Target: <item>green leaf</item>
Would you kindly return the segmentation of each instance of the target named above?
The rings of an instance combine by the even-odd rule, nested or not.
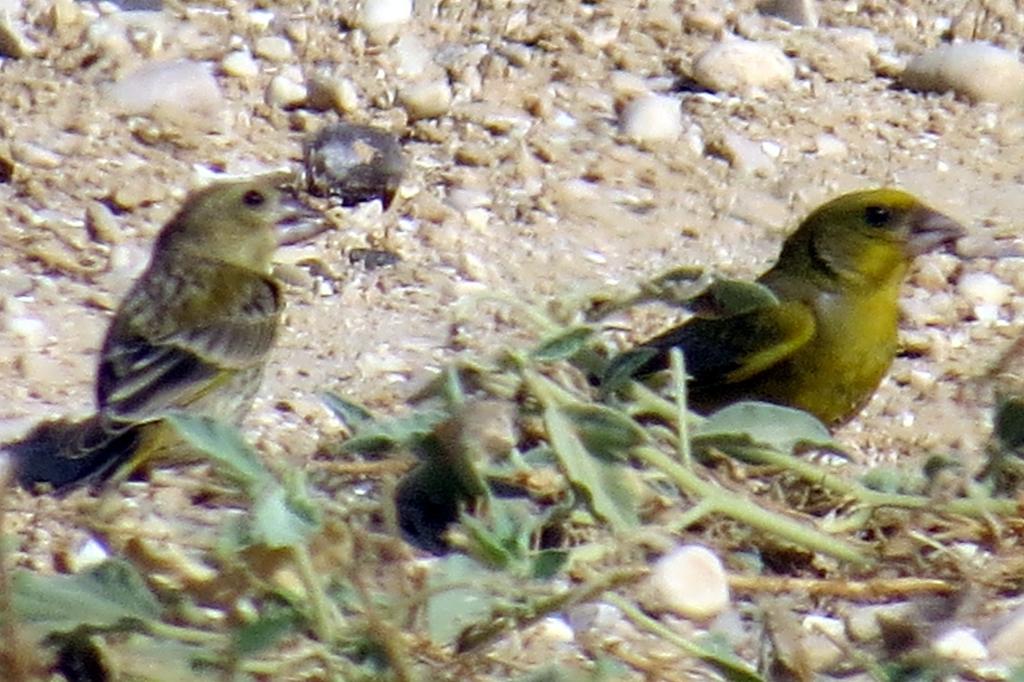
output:
[[[711,415],[693,429],[694,444],[754,444],[771,447],[781,452],[792,453],[799,445],[839,449],[825,426],[817,419],[806,412],[773,404],[750,401],[745,401],[728,406]]]
[[[165,421],[175,428],[182,440],[196,450],[205,455],[229,478],[236,481],[250,491],[273,479],[254,450],[245,442],[236,428],[203,416],[197,416],[179,412],[166,417]]]
[[[626,384],[635,375],[637,371],[649,361],[658,355],[659,351],[653,348],[641,346],[616,355],[610,360],[601,379],[601,395],[607,396],[613,393]]]
[[[452,555],[438,562],[428,576],[427,591],[432,595],[426,605],[426,620],[431,639],[438,645],[446,645],[454,641],[465,628],[490,616],[496,603],[495,597],[478,586],[494,580],[495,575],[465,555]]]
[[[273,549],[296,546],[304,542],[307,537],[319,527],[314,508],[298,504],[288,496],[286,491],[283,487],[275,485],[256,498],[250,522],[253,540]]]
[[[572,421],[579,436],[588,450],[593,454],[617,461],[623,460],[627,449],[648,441],[646,433],[636,422],[621,412],[608,407],[599,405],[579,403],[563,407],[562,412]]]
[[[273,613],[262,615],[256,620],[236,630],[233,634],[232,648],[240,656],[249,656],[257,654],[268,649],[276,644],[284,637],[295,632],[302,619],[296,612],[290,609],[283,608]]]
[[[347,400],[332,392],[326,392],[320,395],[325,404],[350,432],[355,434],[375,423],[375,419],[371,413],[362,406]]]
[[[574,327],[544,341],[530,353],[534,359],[543,362],[553,362],[570,358],[580,351],[594,334],[594,329],[587,327]]]
[[[98,627],[111,627],[127,620],[142,621],[156,621],[161,615],[161,605],[146,587],[141,577],[131,565],[121,560],[111,559],[84,573],[73,575],[41,575],[25,571],[16,572],[12,580],[12,599],[14,611],[21,622],[41,627],[48,631],[68,631],[83,625]]]
[[[633,495],[625,488],[620,465],[614,464],[592,456],[578,436],[569,417],[561,409],[549,405],[544,411],[544,418],[550,443],[558,458],[564,473],[580,490],[595,515],[609,523],[615,531],[621,532],[635,527],[638,521]]]
[[[538,552],[533,559],[531,577],[540,580],[546,580],[551,578],[558,574],[567,563],[570,555],[568,551],[559,549],[549,549]]]
[[[447,411],[436,409],[422,409],[405,416],[385,421],[379,421],[367,426],[356,436],[342,443],[338,449],[339,454],[359,452],[363,453],[387,451],[397,449],[413,447],[422,439],[432,433],[437,425],[449,416]]]

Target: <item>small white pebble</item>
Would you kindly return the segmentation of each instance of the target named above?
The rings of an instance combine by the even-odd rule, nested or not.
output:
[[[777,17],[795,25],[813,27],[818,27],[818,15],[815,0],[768,0],[764,2],[760,2],[757,6],[759,11],[764,14]]]
[[[268,86],[266,97],[267,104],[283,108],[295,107],[302,104],[306,99],[308,92],[305,85],[298,83],[283,75],[278,75],[273,78]]]
[[[412,18],[413,8],[413,0],[364,0],[359,20],[359,25],[373,42],[382,43],[389,42],[398,32],[402,25],[406,23]]]
[[[70,557],[72,560],[70,568],[75,573],[81,572],[96,566],[109,558],[109,553],[103,545],[94,538],[90,537],[87,541],[82,544],[74,554]]]
[[[945,659],[964,663],[988,659],[988,651],[985,646],[974,633],[965,628],[954,628],[941,635],[932,645],[932,649],[936,655]]]
[[[452,98],[452,91],[450,85],[443,80],[416,83],[403,88],[399,92],[399,99],[412,120],[435,118],[445,115],[449,110]]]
[[[707,548],[699,545],[685,545],[677,548],[660,558],[654,566],[649,581],[660,601],[659,606],[687,618],[705,620],[712,618],[726,609],[730,600],[727,578],[723,567],[717,555]]]
[[[219,85],[211,72],[208,64],[183,60],[154,62],[145,64],[112,85],[108,92],[109,99],[122,114],[147,114],[158,110],[162,112],[175,111],[204,114],[207,121],[210,114],[218,114],[224,110],[225,104]]]
[[[682,133],[682,113],[679,101],[674,97],[663,95],[649,94],[637,98],[629,102],[623,110],[620,123],[622,131],[629,138],[641,146],[651,146],[675,141]]]
[[[1024,651],[1024,608],[1018,608],[1002,624],[998,630],[988,643],[988,650],[993,657],[1002,660],[1008,660],[1019,661]]]
[[[694,65],[694,79],[701,85],[714,91],[741,92],[751,88],[774,89],[788,86],[795,78],[795,69],[788,57],[775,45],[738,39],[732,39],[714,45],[698,57]]]
[[[274,17],[274,13],[268,10],[252,10],[245,15],[250,26],[258,31],[263,31],[267,30],[273,21]]]
[[[821,133],[815,139],[815,146],[817,154],[824,158],[844,159],[848,153],[848,146],[839,138],[834,135],[826,133]]]
[[[221,62],[221,70],[228,75],[240,78],[248,79],[257,76],[259,72],[259,66],[253,57],[251,53],[246,50],[241,50],[230,53],[223,58]]]
[[[254,46],[254,52],[258,57],[275,62],[283,62],[291,60],[293,56],[293,52],[291,44],[287,39],[279,36],[265,36],[257,39]]]
[[[28,348],[39,348],[45,343],[47,336],[47,331],[45,323],[36,317],[18,316],[8,318],[5,325],[8,331],[18,337],[25,343]]]
[[[758,175],[769,175],[776,167],[772,160],[764,151],[762,146],[734,132],[726,132],[723,136],[718,150],[733,168],[742,173]]]
[[[610,604],[600,602],[581,604],[570,609],[568,614],[569,624],[577,635],[601,634],[605,635],[621,628],[624,622],[623,614],[619,608]]]
[[[1006,303],[1013,294],[1013,288],[1003,282],[995,276],[986,272],[971,272],[963,274],[957,285],[958,293],[970,302],[976,305],[983,305],[1000,306]]]
[[[55,169],[61,166],[63,159],[61,155],[40,145],[20,140],[16,140],[10,143],[10,151],[14,160],[25,165],[48,169]]]
[[[899,79],[905,87],[917,90],[941,92],[952,91],[973,102],[1019,103],[1024,99],[1024,67],[1013,53],[987,43],[974,42],[939,46],[911,60]]]

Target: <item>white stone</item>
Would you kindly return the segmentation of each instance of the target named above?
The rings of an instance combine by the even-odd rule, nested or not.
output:
[[[913,59],[900,77],[900,82],[906,87],[917,90],[941,92],[952,91],[973,102],[1019,103],[1024,101],[1024,67],[1013,53],[987,43],[975,42],[940,46]]]
[[[733,168],[742,173],[761,175],[768,175],[774,170],[775,165],[770,156],[765,153],[762,145],[754,142],[739,134],[730,131],[723,135],[718,151],[730,164]]]
[[[209,115],[222,113],[225,105],[223,96],[208,64],[185,60],[153,62],[143,65],[112,85],[108,92],[110,100],[121,113],[130,114],[172,113],[177,112]]]
[[[259,71],[259,65],[248,50],[242,50],[229,53],[221,60],[221,70],[228,75],[240,78],[249,79],[258,75]]]
[[[416,83],[403,88],[399,92],[399,99],[412,120],[441,117],[448,112],[451,104],[452,96],[452,89],[446,81],[439,80]]]
[[[659,606],[687,618],[705,620],[712,618],[728,607],[730,599],[727,577],[721,562],[715,553],[705,547],[696,545],[685,545],[677,548],[660,558],[653,568],[649,580],[655,594],[660,600]]]
[[[834,135],[827,133],[822,133],[815,137],[815,146],[817,154],[821,157],[826,158],[830,158],[841,159],[846,157],[848,153],[848,146],[840,139]]]
[[[293,52],[291,44],[287,39],[279,36],[265,36],[256,40],[254,47],[254,52],[258,57],[275,62],[284,62],[293,59]]]
[[[676,141],[682,132],[682,113],[680,103],[675,97],[653,94],[649,94],[634,99],[627,104],[622,113],[620,123],[622,132],[632,140],[642,146]]]
[[[47,331],[45,323],[38,318],[25,316],[13,316],[6,320],[6,329],[22,340],[28,348],[39,348],[44,344],[47,338]]]
[[[359,14],[359,28],[370,34],[376,33],[382,29],[388,29],[405,24],[413,17],[413,0],[363,0],[362,5],[362,10]]]
[[[741,39],[732,39],[714,45],[698,57],[694,65],[694,79],[701,85],[715,91],[742,92],[751,88],[772,89],[786,87],[793,81],[795,74],[794,66],[781,49],[771,44],[753,42]]]
[[[1006,303],[1014,292],[1013,287],[1003,282],[995,275],[985,272],[968,272],[961,277],[957,285],[958,293],[974,305],[989,305],[1000,306]]]
[[[965,628],[955,628],[942,634],[932,645],[932,649],[936,655],[945,659],[965,663],[986,660],[988,656],[988,650],[973,632]]]
[[[308,93],[306,86],[282,75],[278,75],[273,78],[268,86],[266,97],[267,103],[275,107],[287,108],[299,106],[305,101]]]
[[[767,0],[758,4],[758,10],[767,15],[775,16],[795,25],[814,27],[818,26],[818,15],[815,0]]]
[[[420,77],[431,63],[432,55],[420,38],[414,34],[410,33],[400,37],[391,49],[391,53],[394,59],[396,73],[400,76],[407,79],[415,79]]]
[[[70,568],[72,572],[77,573],[94,567],[102,563],[109,558],[109,553],[106,549],[99,541],[91,537],[83,543],[71,557],[72,561]]]
[[[994,658],[1007,661],[1019,661],[1024,659],[1024,608],[1018,608],[1011,616],[998,630],[988,643],[988,651]]]

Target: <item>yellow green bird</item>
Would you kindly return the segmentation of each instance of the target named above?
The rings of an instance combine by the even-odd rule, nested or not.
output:
[[[775,265],[756,280],[774,295],[746,309],[715,316],[699,315],[643,343],[638,349],[649,357],[632,373],[640,377],[667,368],[670,348],[679,347],[685,359],[690,405],[704,414],[739,400],[760,400],[803,409],[830,425],[842,424],[858,412],[874,392],[891,365],[897,349],[898,296],[913,258],[963,236],[963,226],[901,190],[885,188],[844,194],[813,211],[787,240]]]
[[[28,488],[44,483],[59,491],[86,482],[103,481],[122,469],[129,469],[175,445],[177,438],[161,418],[180,410],[238,424],[246,414],[259,387],[270,350],[274,344],[283,306],[281,289],[271,274],[271,259],[279,243],[289,243],[309,232],[319,215],[289,194],[282,173],[240,181],[215,184],[193,194],[157,237],[149,265],[127,293],[110,324],[100,354],[96,383],[97,414],[81,422],[57,421],[42,424],[20,442],[10,446],[17,480]]]

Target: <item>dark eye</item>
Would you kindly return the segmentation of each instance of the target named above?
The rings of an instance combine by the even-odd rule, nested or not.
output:
[[[871,227],[880,227],[885,225],[892,219],[892,213],[888,207],[873,205],[865,208],[864,215],[865,220]]]
[[[242,200],[246,206],[255,208],[264,204],[266,200],[265,196],[261,191],[253,189],[248,191],[243,195]]]

